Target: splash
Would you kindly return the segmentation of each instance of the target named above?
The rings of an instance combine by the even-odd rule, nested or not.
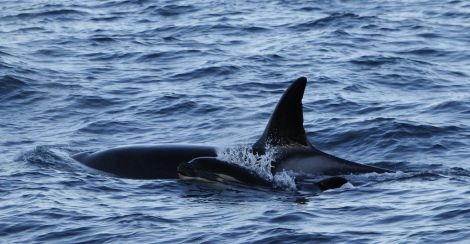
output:
[[[288,171],[282,170],[284,171],[282,171],[278,173],[273,176],[273,185],[275,188],[287,190],[292,191],[296,191],[297,189],[295,181],[295,177],[293,173]]]
[[[242,145],[232,147],[222,148],[217,151],[217,158],[224,161],[234,163],[246,168],[254,172],[260,176],[272,182],[274,188],[278,188],[286,190],[292,190],[292,191],[296,189],[295,182],[295,177],[291,174],[289,172],[283,171],[273,175],[271,171],[273,162],[275,161],[278,155],[277,149],[271,146],[266,148],[265,154],[261,155],[253,153],[252,146]]]

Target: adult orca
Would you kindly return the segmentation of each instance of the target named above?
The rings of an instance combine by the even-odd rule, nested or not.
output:
[[[303,124],[303,111],[302,100],[307,81],[306,77],[301,77],[295,81],[285,92],[278,103],[261,137],[253,146],[253,151],[260,154],[264,153],[268,147],[277,151],[277,157],[274,162],[272,169],[273,173],[285,170],[304,175],[327,175],[331,176],[351,174],[371,173],[374,172],[379,173],[394,172],[390,170],[361,164],[350,161],[328,154],[317,149],[311,144],[307,138]]]
[[[84,152],[71,156],[76,160],[92,168],[106,173],[110,175],[123,178],[138,179],[178,179],[177,166],[182,163],[200,157],[213,157],[217,156],[215,147],[204,146],[182,145],[139,145],[137,146],[129,146],[112,148],[92,153]]]
[[[360,164],[333,156],[314,148],[307,139],[303,125],[303,117],[302,100],[307,81],[306,77],[300,77],[288,88],[279,101],[261,137],[252,147],[254,153],[264,154],[268,148],[274,148],[278,153],[273,162],[272,169],[273,174],[283,170],[293,171],[298,174],[313,175],[327,175],[331,176],[377,172],[378,173],[392,172],[391,170]],[[179,165],[200,157],[217,157],[216,148],[208,146],[195,146],[166,145],[162,146],[133,146],[113,148],[92,153],[81,153],[71,156],[76,160],[92,168],[123,178],[146,179],[179,178],[177,169]],[[236,172],[231,177],[237,178]]]

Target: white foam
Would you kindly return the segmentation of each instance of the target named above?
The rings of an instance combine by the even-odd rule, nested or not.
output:
[[[279,188],[287,190],[294,191],[296,190],[295,176],[290,172],[284,170],[274,175],[273,180],[273,185],[275,188]]]
[[[273,187],[288,190],[295,190],[295,177],[287,172],[283,171],[273,176],[271,172],[271,168],[273,163],[276,159],[278,153],[276,149],[271,147],[265,149],[265,153],[262,155],[254,154],[251,146],[241,145],[237,146],[222,148],[217,151],[217,158],[223,161],[234,163],[249,169],[269,181],[273,182]]]

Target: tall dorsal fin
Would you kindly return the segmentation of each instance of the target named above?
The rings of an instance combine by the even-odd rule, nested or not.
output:
[[[311,147],[311,145],[307,139],[303,125],[303,115],[302,100],[307,80],[305,77],[300,77],[292,83],[288,89],[284,93],[277,105],[261,137],[253,146],[254,151],[263,152],[267,145],[274,146],[280,146],[287,147],[292,146]]]

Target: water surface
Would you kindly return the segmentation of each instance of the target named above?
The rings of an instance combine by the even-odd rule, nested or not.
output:
[[[256,1],[252,2],[196,1],[25,1],[0,2],[0,239],[6,243],[45,242],[146,242],[347,242],[466,242],[470,237],[470,152],[470,4],[466,1]],[[397,170],[397,174],[347,176],[353,186],[314,195],[246,188],[231,188],[171,180],[142,181],[113,178],[89,171],[69,158],[71,153],[137,144],[197,144],[218,146],[253,143],[260,136],[277,101],[286,87],[299,76],[308,76],[309,82],[304,98],[305,126],[310,140],[319,149],[350,160]]]

